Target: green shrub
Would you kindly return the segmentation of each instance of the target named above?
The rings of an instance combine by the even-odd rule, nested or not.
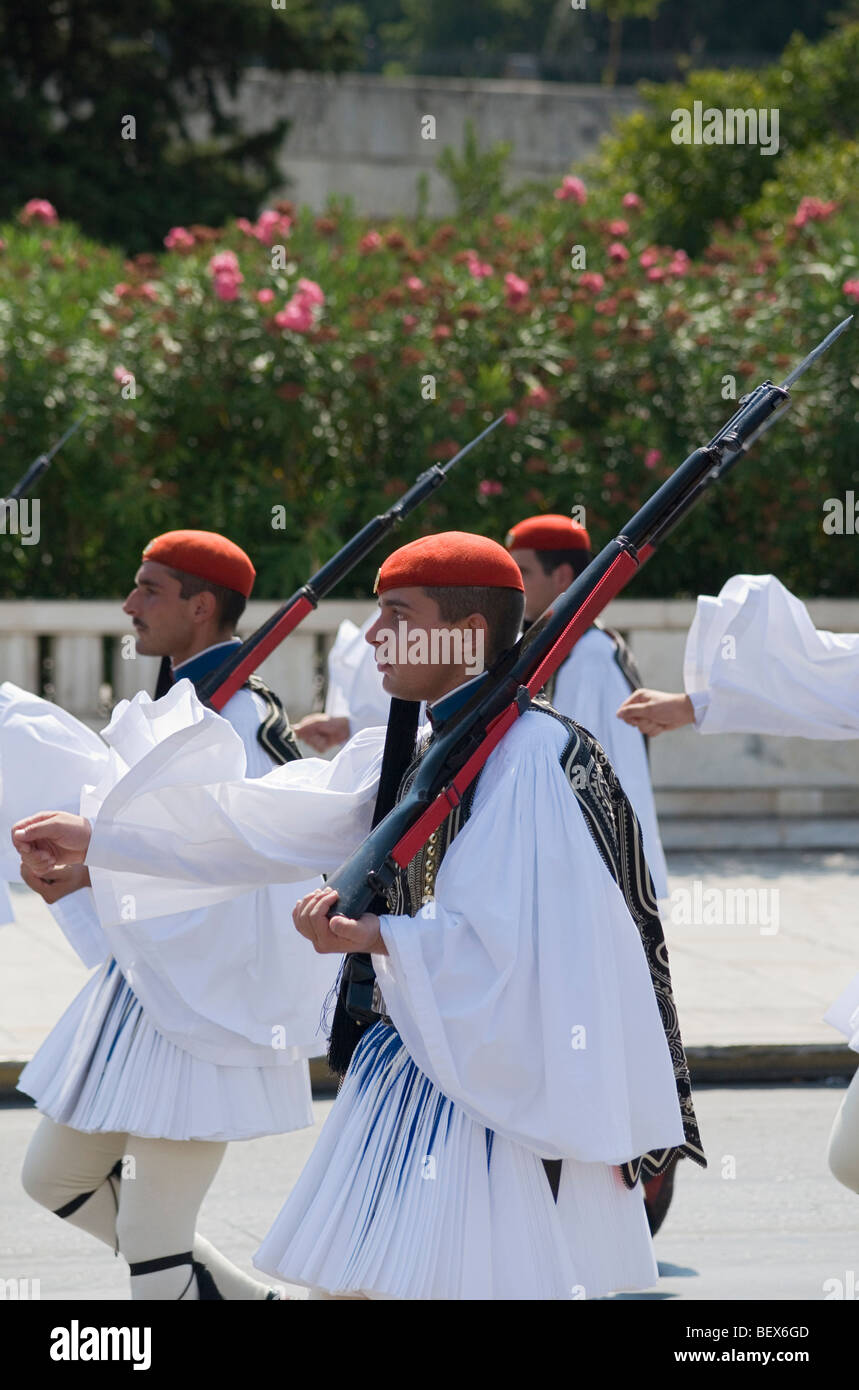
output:
[[[125,593],[142,545],[157,531],[189,525],[225,531],[249,550],[259,571],[257,595],[274,599],[293,590],[374,512],[388,505],[432,460],[447,458],[498,412],[514,414],[411,519],[400,539],[451,527],[500,536],[525,514],[584,505],[595,545],[604,544],[676,464],[733,413],[729,376],[739,395],[767,376],[777,379],[851,307],[849,282],[857,280],[855,200],[825,210],[796,227],[719,230],[696,263],[648,239],[647,212],[567,188],[531,203],[526,214],[465,224],[427,224],[418,242],[409,225],[368,225],[337,205],[322,218],[280,206],[255,224],[189,228],[190,246],[124,263],[65,223],[0,227],[0,370],[3,485],[8,487],[87,403],[91,420],[58,456],[40,487],[42,542],[28,547],[0,534],[0,585],[8,596],[103,597]],[[797,386],[795,409],[710,500],[698,508],[636,580],[632,593],[668,596],[713,591],[733,571],[774,571],[800,593],[855,593],[855,538],[823,536],[823,501],[843,494],[853,476],[857,419],[855,334],[849,335]],[[337,592],[367,595],[380,558],[377,554]],[[587,269],[572,268],[571,247],[586,247]],[[806,194],[827,197],[819,177]]]
[[[646,197],[648,228],[655,241],[671,241],[695,255],[707,245],[714,222],[731,220],[759,198],[766,182],[781,178],[781,165],[801,152],[816,149],[822,142],[854,139],[859,128],[859,24],[850,24],[816,45],[795,34],[777,63],[756,73],[741,69],[694,71],[686,83],[640,84],[645,108],[620,122],[614,135],[604,139],[599,156],[590,161],[585,176],[613,197],[633,185]],[[672,143],[672,111],[693,110],[696,100],[706,109],[779,110],[778,153],[765,156],[749,145]],[[817,193],[814,183],[802,191]]]

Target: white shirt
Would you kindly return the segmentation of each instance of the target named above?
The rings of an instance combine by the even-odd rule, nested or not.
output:
[[[553,702],[559,712],[573,719],[594,735],[604,749],[641,824],[645,855],[658,899],[668,895],[666,864],[660,838],[645,742],[640,732],[617,718],[616,710],[630,693],[630,687],[617,662],[612,637],[597,628],[591,628],[584,633],[558,671]]]

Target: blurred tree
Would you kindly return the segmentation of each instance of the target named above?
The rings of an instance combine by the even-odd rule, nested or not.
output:
[[[504,190],[505,175],[513,146],[508,142],[498,142],[490,148],[480,148],[473,120],[465,120],[463,136],[463,151],[460,157],[451,146],[445,146],[437,160],[437,167],[450,183],[456,199],[458,217],[467,220],[486,218],[499,212],[509,199]]]
[[[840,28],[815,45],[795,33],[778,61],[755,72],[739,68],[726,70],[696,69],[684,83],[643,83],[639,89],[645,107],[618,123],[613,135],[604,138],[599,153],[581,170],[587,182],[597,182],[620,197],[628,188],[643,194],[650,233],[655,242],[669,241],[696,255],[711,237],[716,222],[729,222],[758,201],[766,181],[779,178],[778,164],[789,155],[812,151],[824,141],[854,141],[859,127],[859,22]],[[751,156],[748,145],[737,143],[715,145],[675,142],[670,136],[675,111],[693,111],[696,100],[705,109],[768,112],[775,138],[772,157]],[[804,171],[809,182],[801,192],[814,195],[813,156]]]
[[[36,6],[29,0],[0,0],[0,150],[4,151],[0,184],[0,218],[34,197],[47,198],[94,236],[136,252],[159,247],[168,227],[189,222],[220,224],[230,214],[254,215],[264,194],[281,181],[275,155],[287,128],[282,120],[251,136],[240,134],[223,96],[234,96],[246,67],[264,64],[279,71],[355,67],[365,22],[361,6],[305,0],[154,0],[142,7],[133,0],[59,0]],[[191,116],[207,116],[211,133],[205,141],[193,138]]]
[[[828,12],[830,2],[849,12],[859,6],[859,0],[791,0],[788,14],[783,0],[659,0],[658,6],[641,0],[502,0],[431,0],[361,0],[367,19],[366,64],[374,70],[471,76],[504,76],[510,56],[525,53],[536,56],[541,78],[595,81],[614,43],[618,81],[629,82],[645,76],[656,80],[676,75],[702,60],[717,66],[731,60],[752,67],[781,51],[792,31],[816,41],[840,18]]]
[[[615,86],[620,58],[624,19],[642,19],[654,20],[663,0],[590,0],[592,8],[605,12],[610,24],[608,57],[602,80],[608,85]]]

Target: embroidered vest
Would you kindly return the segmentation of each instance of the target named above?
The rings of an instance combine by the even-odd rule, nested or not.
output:
[[[692,1101],[690,1078],[671,983],[667,951],[652,880],[645,859],[639,822],[603,749],[592,734],[555,710],[541,695],[531,708],[559,721],[569,734],[559,760],[602,860],[621,892],[640,935],[672,1062],[685,1137],[684,1145],[646,1153],[620,1166],[623,1182],[631,1189],[641,1176],[652,1177],[664,1172],[679,1155],[707,1167]],[[415,916],[434,896],[437,871],[448,849],[470,815],[479,777],[478,773],[459,803],[387,890],[388,909],[392,914]],[[404,776],[397,799],[401,799],[412,785],[430,740],[426,741]],[[374,997],[377,1009],[384,1009],[377,985]]]
[[[248,688],[262,699],[266,706],[266,711],[256,736],[259,743],[279,765],[292,761],[301,759],[302,756],[290,724],[286,710],[278,695],[267,686],[257,674],[250,674],[243,688]]]

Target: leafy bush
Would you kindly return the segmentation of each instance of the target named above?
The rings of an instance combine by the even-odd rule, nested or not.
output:
[[[765,182],[781,177],[781,164],[801,152],[815,150],[821,142],[854,139],[859,128],[859,24],[851,24],[815,45],[795,34],[779,61],[757,73],[741,70],[696,70],[685,83],[640,84],[646,109],[620,121],[615,135],[605,138],[599,155],[590,162],[586,176],[616,198],[629,186],[637,187],[647,201],[647,226],[654,241],[671,240],[694,255],[706,246],[714,221],[732,219],[760,197]],[[752,145],[673,144],[671,112],[692,109],[698,100],[704,109],[779,110],[778,153],[763,156]],[[814,181],[802,191],[817,193]]]
[[[528,513],[584,505],[595,545],[604,544],[671,469],[732,413],[731,376],[738,395],[768,376],[778,379],[859,300],[856,193],[773,227],[718,229],[698,261],[648,238],[648,211],[630,187],[614,204],[570,178],[519,214],[471,222],[367,227],[347,206],[332,206],[322,218],[282,203],[251,223],[173,230],[165,253],[124,262],[42,208],[0,230],[0,367],[3,486],[8,486],[86,404],[91,416],[40,484],[42,542],[28,547],[0,534],[0,581],[6,594],[100,597],[124,593],[142,545],[158,530],[190,525],[225,531],[248,549],[258,567],[258,596],[280,598],[297,586],[372,514],[388,505],[434,459],[444,460],[499,412],[509,419],[410,520],[400,539],[451,527],[499,536]],[[635,581],[635,595],[713,592],[732,571],[773,571],[801,593],[855,593],[855,538],[823,535],[823,501],[843,494],[853,477],[857,418],[855,335],[849,335],[798,385],[793,412],[708,502],[699,507]],[[380,556],[373,556],[338,592],[368,594]],[[827,195],[823,167],[806,195]]]

